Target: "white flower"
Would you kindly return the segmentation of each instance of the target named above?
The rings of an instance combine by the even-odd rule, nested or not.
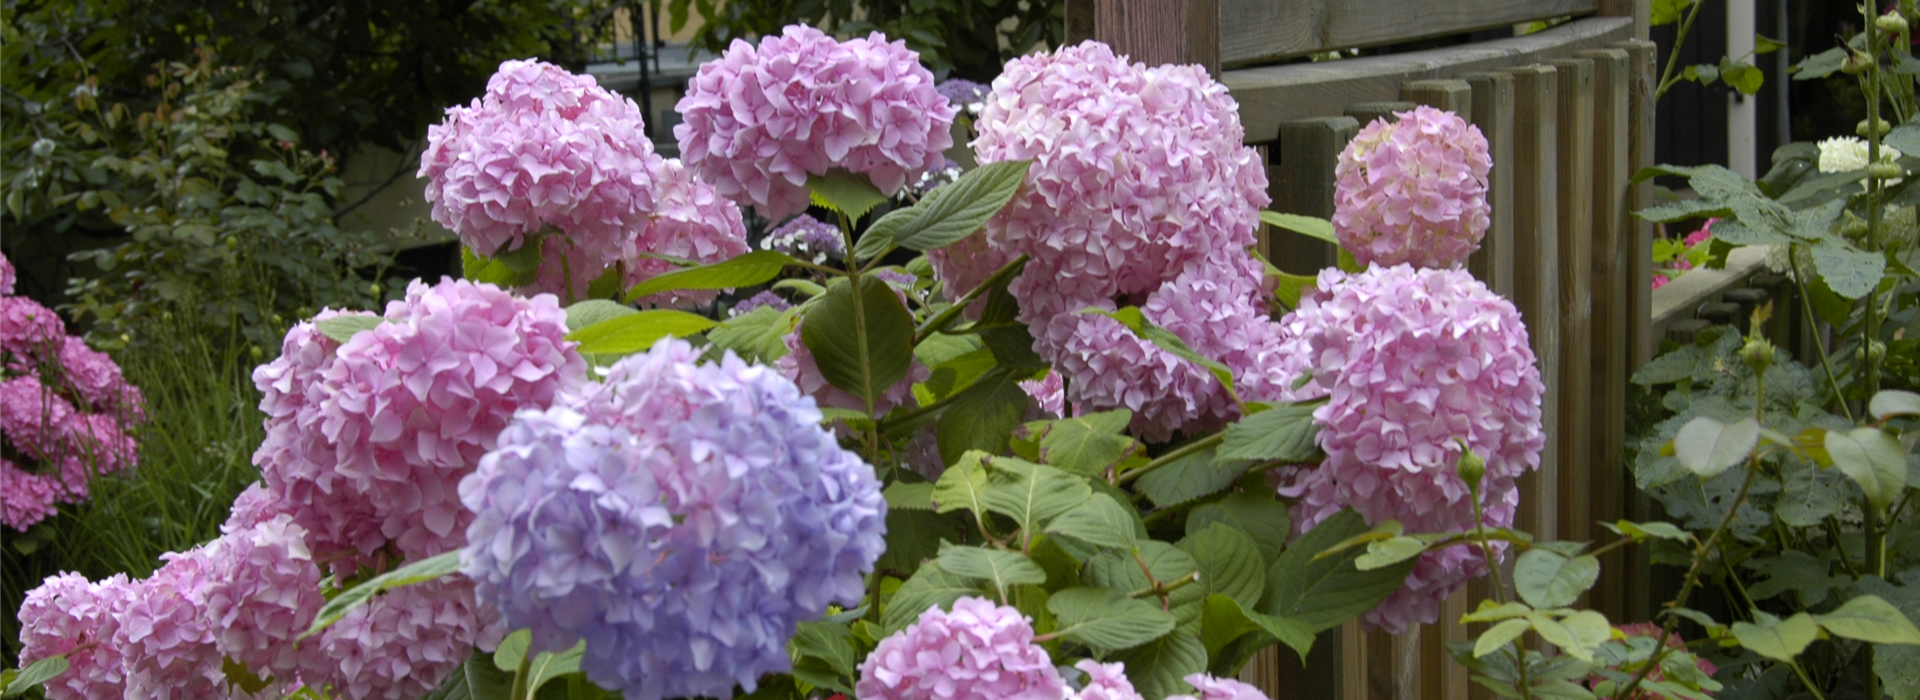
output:
[[[1819,153],[1818,168],[1819,173],[1834,173],[1865,169],[1869,163],[1868,159],[1869,143],[1857,137],[1835,137],[1818,142]],[[1903,155],[1900,151],[1883,143],[1880,148],[1881,162],[1892,163]],[[1888,186],[1900,183],[1899,178],[1886,181]],[[1863,179],[1862,184],[1863,188],[1867,186]]]

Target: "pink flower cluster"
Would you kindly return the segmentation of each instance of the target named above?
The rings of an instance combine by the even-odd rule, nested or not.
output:
[[[435,221],[456,232],[478,256],[496,256],[535,241],[542,247],[538,276],[524,291],[553,293],[569,299],[581,298],[609,267],[621,267],[620,280],[630,285],[671,269],[671,264],[646,253],[711,263],[745,252],[745,229],[737,206],[717,196],[712,187],[691,177],[677,161],[665,161],[652,151],[638,106],[599,87],[592,77],[570,74],[561,68],[535,60],[504,62],[490,81],[485,95],[470,106],[449,108],[444,123],[430,127],[419,175],[428,179],[426,194]],[[668,295],[650,300],[659,304],[701,300]]]
[[[1018,610],[973,596],[953,602],[951,614],[933,606],[921,614],[918,621],[882,641],[861,665],[856,693],[863,700],[1060,700],[1067,688],[1044,650],[1034,644],[1031,624]]]
[[[1412,533],[1470,530],[1475,515],[1467,485],[1455,472],[1463,442],[1487,463],[1480,496],[1488,527],[1510,526],[1519,500],[1515,481],[1523,472],[1537,468],[1544,443],[1540,405],[1543,387],[1526,331],[1514,306],[1459,269],[1416,269],[1404,264],[1348,275],[1332,270],[1322,272],[1317,290],[1284,320],[1293,348],[1304,346],[1311,381],[1295,393],[1297,398],[1327,397],[1313,415],[1322,428],[1317,439],[1327,458],[1320,466],[1296,468],[1283,475],[1280,493],[1298,499],[1296,528],[1303,532],[1348,506],[1373,523],[1396,518]],[[1366,621],[1395,633],[1436,620],[1441,599],[1484,570],[1484,560],[1471,548],[1455,547],[1423,555],[1401,590],[1366,614]]]
[[[1639,638],[1651,641],[1659,638],[1662,628],[1652,622],[1643,622],[1616,626],[1617,633],[1628,639]],[[1709,677],[1717,672],[1718,667],[1707,659],[1695,656],[1695,669]],[[1677,632],[1667,636],[1665,647],[1681,650],[1686,650],[1686,642]],[[1625,700],[1652,700],[1666,696],[1641,688]],[[1650,682],[1666,681],[1665,668],[1656,667],[1648,673],[1646,680]],[[1640,669],[1636,666],[1614,665],[1611,670],[1632,675]],[[1598,674],[1593,674],[1586,679],[1589,686],[1593,687],[1606,680]]]
[[[1668,274],[1657,268],[1652,276],[1651,289],[1659,289],[1672,281],[1685,271],[1692,269],[1694,250],[1699,249],[1704,256],[1705,250],[1700,245],[1711,240],[1711,226],[1720,220],[1716,218],[1709,218],[1702,225],[1700,229],[1685,236],[1682,240],[1683,247],[1673,251],[1671,255],[1660,267],[1674,272]],[[1670,245],[1671,240],[1664,238],[1656,242],[1656,249]],[[1663,262],[1656,256],[1656,263]]]
[[[881,34],[840,42],[812,27],[794,24],[777,36],[765,36],[757,46],[738,39],[717,59],[702,65],[676,108],[685,120],[673,130],[689,167],[734,201],[757,206],[762,215],[777,221],[805,208],[809,202],[808,178],[838,167],[867,176],[882,192],[892,194],[923,173],[944,165],[943,151],[952,145],[950,128],[957,109],[936,91],[933,76],[900,41],[889,43]]]
[[[516,410],[549,406],[559,390],[585,381],[586,363],[566,340],[565,315],[551,295],[519,298],[490,285],[444,280],[433,287],[415,280],[404,299],[390,303],[381,323],[341,344],[320,334],[313,323],[301,323],[287,333],[282,356],[254,371],[254,383],[264,394],[260,407],[267,416],[267,437],[254,457],[273,500],[307,531],[307,543],[345,577],[362,565],[384,569],[386,548],[410,560],[462,547],[471,514],[460,504],[456,486],[488,450]],[[325,311],[314,322],[343,316]]]
[[[1129,62],[1102,44],[1091,42],[1010,62],[986,99],[974,145],[980,163],[1032,160],[1024,189],[987,227],[985,247],[957,246],[933,261],[951,290],[991,271],[1000,262],[1025,253],[1031,260],[1009,288],[1022,302],[1020,318],[1033,331],[1036,351],[1065,375],[1066,400],[1089,411],[1132,408],[1134,432],[1149,441],[1220,426],[1237,412],[1224,390],[1208,371],[1138,337],[1113,319],[1080,312],[1138,304],[1148,320],[1171,331],[1197,353],[1240,369],[1271,353],[1278,331],[1266,318],[1259,264],[1243,251],[1254,243],[1258,210],[1269,202],[1264,166],[1243,140],[1235,101],[1198,66],[1147,67]],[[1265,372],[1238,372],[1252,379]]]
[[[54,312],[25,297],[0,296],[0,439],[10,457],[0,457],[0,525],[21,531],[55,514],[58,504],[85,501],[93,477],[131,468],[137,460],[137,446],[129,433],[145,420],[140,390],[127,383],[112,358],[87,346],[82,339],[66,335],[63,323]],[[2,255],[0,261],[10,286],[12,267]]]
[[[1332,219],[1341,247],[1351,252],[1360,264],[1394,265],[1408,263],[1418,267],[1445,268],[1459,266],[1475,250],[1489,225],[1491,208],[1486,199],[1491,165],[1487,141],[1478,128],[1451,112],[1421,106],[1411,111],[1396,113],[1397,121],[1378,119],[1364,127],[1339,155],[1336,167],[1335,213]]]

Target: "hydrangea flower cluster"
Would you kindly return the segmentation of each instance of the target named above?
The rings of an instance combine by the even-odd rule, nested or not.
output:
[[[822,222],[808,214],[801,213],[771,230],[762,242],[763,249],[784,253],[796,258],[822,264],[831,259],[840,259],[846,250],[839,229],[834,225]]]
[[[4,254],[0,254],[0,295],[12,295],[16,283],[17,273],[11,262]]]
[[[625,284],[630,287],[658,275],[678,269],[673,263],[650,255],[662,255],[708,265],[748,253],[745,226],[739,206],[718,194],[712,185],[695,178],[679,159],[667,159],[660,163],[654,174],[657,189],[655,205],[646,227],[637,238],[628,239],[623,245],[620,263]],[[662,306],[688,306],[712,302],[718,290],[676,290],[641,298],[640,303]]]
[[[977,82],[961,78],[951,78],[940,82],[935,87],[936,91],[955,106],[973,114],[979,114],[991,87]]]
[[[738,39],[720,57],[701,66],[676,108],[685,120],[673,130],[689,167],[713,183],[722,195],[759,208],[764,216],[777,220],[804,209],[809,202],[808,178],[838,167],[867,176],[882,192],[892,194],[923,172],[942,166],[944,151],[952,145],[951,126],[956,108],[935,89],[933,76],[901,41],[888,43],[881,34],[840,42],[810,26],[792,25],[777,36],[765,36],[757,46]]]
[[[568,340],[565,314],[551,295],[519,298],[490,285],[445,279],[432,287],[415,280],[404,299],[390,303],[381,323],[340,344],[320,334],[312,322],[300,324],[288,332],[281,357],[255,370],[254,383],[264,394],[260,407],[267,416],[267,437],[253,458],[271,495],[307,532],[307,545],[344,577],[362,565],[385,568],[383,549],[390,547],[407,560],[429,556],[462,546],[472,515],[460,505],[456,485],[494,445],[495,438],[516,410],[549,406],[560,391],[585,381],[586,364]],[[316,322],[337,316],[323,312]]]
[[[1345,507],[1352,507],[1371,524],[1396,518],[1411,532],[1453,532],[1473,527],[1474,510],[1467,485],[1455,472],[1462,441],[1487,463],[1480,498],[1488,527],[1510,526],[1519,502],[1515,479],[1538,466],[1544,442],[1539,405],[1544,388],[1516,308],[1460,269],[1415,269],[1405,264],[1346,275],[1331,269],[1320,274],[1318,289],[1282,322],[1308,354],[1304,364],[1312,378],[1294,398],[1328,397],[1313,415],[1322,428],[1317,439],[1328,458],[1318,467],[1298,468],[1283,476],[1281,494],[1298,499],[1298,531],[1306,531]],[[1402,588],[1364,616],[1368,622],[1398,634],[1413,624],[1435,621],[1441,600],[1471,577],[1484,574],[1485,562],[1472,548],[1459,547],[1423,554]]]
[[[1138,304],[1149,320],[1172,331],[1197,352],[1237,368],[1265,355],[1258,350],[1279,342],[1260,295],[1261,268],[1243,250],[1253,244],[1258,210],[1268,203],[1265,172],[1254,151],[1240,143],[1244,135],[1233,99],[1198,66],[1145,67],[1115,55],[1104,45],[1091,42],[1010,62],[985,102],[974,147],[980,163],[1031,159],[1025,188],[987,227],[985,245],[997,258],[959,246],[934,263],[947,280],[965,281],[1023,253],[1032,259],[1009,288],[1022,302],[1020,320],[1031,327],[1037,353],[1066,375],[1067,400],[1092,412],[1125,406],[1135,411],[1133,431],[1148,440],[1164,440],[1177,431],[1219,427],[1236,409],[1209,372],[1137,337],[1112,318],[1080,313],[1089,306],[1111,311],[1124,304]]]
[[[449,577],[393,590],[354,610],[316,637],[304,642],[300,652],[322,661],[321,669],[303,672],[301,678],[309,684],[328,686],[336,695],[357,700],[409,700],[420,697],[442,685],[465,662],[475,646],[484,651],[495,649],[504,635],[499,612],[477,600],[474,582],[460,577]]]
[[[125,678],[120,648],[112,643],[120,625],[116,610],[125,606],[133,584],[122,573],[96,583],[77,573],[64,573],[46,578],[40,586],[28,592],[18,615],[21,647],[20,666],[55,655],[67,655],[69,670],[44,686],[49,700],[86,700],[124,696]]]
[[[949,614],[936,606],[923,611],[916,622],[882,641],[861,665],[856,691],[861,700],[1059,700],[1069,691],[1045,650],[1034,644],[1031,623],[1015,608],[999,605],[978,596],[955,601]],[[1102,689],[1117,691],[1121,682],[1103,681]]]
[[[718,363],[696,364],[698,352],[687,342],[669,338],[612,366],[604,381],[563,395],[550,409],[522,411],[473,474],[460,483],[461,500],[478,515],[467,532],[466,571],[511,626],[531,628],[534,650],[562,650],[585,638],[584,670],[599,685],[622,688],[628,700],[694,696],[729,697],[736,683],[752,691],[761,675],[791,668],[786,646],[800,622],[823,616],[829,603],[856,604],[863,595],[863,580],[884,548],[885,506],[874,471],[818,425],[821,416],[812,399],[771,369],[727,355]]]
[[[1346,147],[1337,159],[1334,228],[1342,248],[1351,252],[1361,265],[1391,266],[1407,262],[1417,267],[1449,268],[1462,264],[1477,247],[1490,223],[1491,208],[1486,198],[1491,164],[1487,141],[1479,129],[1452,112],[1422,106],[1395,114],[1397,121],[1378,119],[1367,125]]]
[[[82,339],[67,335],[57,314],[26,297],[0,295],[0,441],[7,456],[0,456],[0,526],[22,531],[54,514],[61,503],[77,503],[87,498],[93,477],[132,468],[137,460],[137,446],[129,433],[145,421],[143,401],[139,390],[126,382],[119,367],[110,357],[87,346]],[[5,286],[11,288],[12,264],[0,256],[7,277]]]
[[[791,308],[791,304],[783,297],[770,289],[756,294],[735,304],[729,311],[729,316],[738,316],[746,314],[762,307],[770,307],[777,311],[785,311]]]
[[[1267,696],[1255,687],[1235,679],[1225,678],[1216,678],[1203,674],[1191,674],[1183,679],[1198,691],[1198,696],[1179,695],[1171,696],[1166,700],[1268,700]]]
[[[1869,165],[1870,144],[1865,140],[1855,137],[1834,137],[1817,142],[1818,151],[1817,168],[1820,173],[1835,173],[1866,169]],[[1881,163],[1894,163],[1903,155],[1898,149],[1882,144],[1880,148]],[[1888,181],[1889,185],[1899,183],[1898,179]]]
[[[926,257],[936,279],[942,283],[945,295],[951,299],[957,299],[974,290],[995,272],[1010,262],[1015,256],[989,244],[985,230],[971,234],[947,246],[927,251]],[[977,320],[985,308],[986,300],[984,294],[963,312],[969,320]]]

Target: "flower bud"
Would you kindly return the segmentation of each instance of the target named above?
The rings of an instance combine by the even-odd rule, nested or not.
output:
[[[383,289],[381,285],[377,283],[373,283],[369,285],[369,290],[372,295],[378,298],[382,293]]]
[[[1868,119],[1863,119],[1856,124],[1856,134],[1863,138],[1869,138],[1869,126],[1870,122],[1876,124],[1879,135],[1883,136],[1890,132],[1891,128],[1891,123],[1883,118],[1876,121]]]
[[[1896,12],[1883,15],[1877,18],[1875,23],[1878,29],[1890,35],[1905,32],[1909,26],[1907,20]]]
[[[264,352],[262,348],[256,345],[250,348],[250,353],[253,359],[258,361],[264,358]]]
[[[1858,75],[1874,65],[1876,59],[1870,54],[1853,50],[1843,61],[1841,67],[1842,72],[1849,75]]]
[[[1478,493],[1480,483],[1485,473],[1486,468],[1484,460],[1471,449],[1464,447],[1457,464],[1457,473],[1467,485],[1471,492]]]
[[[1867,341],[1865,350],[1866,358],[1869,362],[1877,363],[1885,359],[1887,348],[1885,342],[1876,339]]]
[[[1868,168],[1869,176],[1883,180],[1892,180],[1900,178],[1904,175],[1904,170],[1898,164],[1889,162],[1880,162],[1872,164]]]
[[[1758,374],[1762,374],[1768,369],[1775,359],[1775,350],[1771,343],[1763,338],[1754,337],[1749,339],[1741,349],[1739,355],[1743,362]]]

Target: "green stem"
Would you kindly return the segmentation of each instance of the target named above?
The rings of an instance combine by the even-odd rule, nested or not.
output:
[[[523,656],[515,673],[509,697],[512,700],[519,700],[530,697],[529,687],[532,654],[530,648]]]
[[[1505,584],[1485,531],[1483,506],[1480,501],[1479,483],[1469,482],[1470,500],[1473,506],[1475,534],[1488,567],[1488,576],[1492,579],[1496,603],[1504,605],[1508,599]],[[1528,676],[1528,666],[1525,647],[1515,642],[1513,646],[1513,653],[1518,682],[1516,686],[1523,698],[1531,698],[1531,682]]]
[[[1001,281],[1021,270],[1030,258],[1027,254],[1022,254],[1009,262],[984,280],[972,290],[923,324],[914,334],[912,342],[916,347],[932,335],[942,330],[963,312],[966,307]]]
[[[1812,693],[1817,700],[1825,700],[1825,696],[1819,691],[1817,685],[1811,680],[1800,666],[1796,663],[1789,661],[1788,664],[1794,671],[1808,691]]]
[[[878,426],[879,432],[884,432],[892,427],[906,423],[932,412],[937,411],[945,407],[966,391],[966,388],[954,391],[928,404],[880,422]],[[1003,366],[997,366],[974,381],[977,384],[996,379],[1011,374],[1012,370]]]
[[[1844,396],[1831,363],[1829,350],[1815,332],[1813,339],[1836,402],[1850,423],[1854,420]],[[1798,295],[1803,307],[1803,312],[1808,320],[1808,330],[1813,330],[1812,323],[1820,317],[1815,315],[1811,307],[1806,285],[1806,278],[1797,263],[1797,252],[1791,246],[1786,253],[1799,293]]]
[[[1224,439],[1224,430],[1192,441],[1161,456],[1142,466],[1119,475],[1116,484],[1123,485],[1129,483],[1154,470],[1196,453],[1217,446]]]
[[[1679,82],[1679,77],[1675,74],[1686,39],[1694,23],[1705,4],[1705,0],[1697,0],[1675,35],[1674,44],[1666,66],[1663,71],[1656,93],[1656,101],[1665,94],[1671,87]]]

